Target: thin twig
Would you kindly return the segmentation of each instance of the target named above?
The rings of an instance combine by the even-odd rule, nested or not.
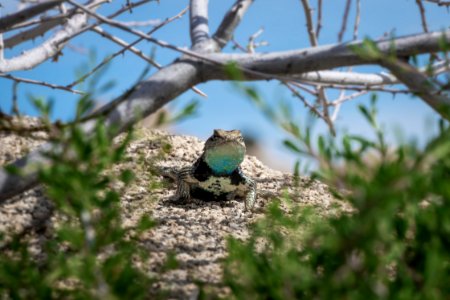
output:
[[[129,44],[117,37],[116,37],[99,27],[94,27],[92,30],[97,33],[104,37],[109,39],[123,48],[117,52],[110,56],[108,61],[102,64],[102,63],[96,67],[97,70],[103,65],[108,62],[115,57],[123,53],[128,50],[135,54],[149,63],[158,69],[161,69],[162,66],[138,49],[133,47],[135,45],[145,39],[141,37]],[[148,35],[152,34],[167,24],[175,20],[180,18],[188,11],[188,7],[184,9],[176,15],[167,19],[156,26],[150,31],[149,31]],[[207,94],[202,91],[196,87],[192,87],[193,91],[203,97],[207,98]],[[76,82],[68,85],[69,86],[76,84]]]
[[[295,96],[303,102],[306,107],[307,107],[315,114],[319,117],[325,120],[325,118],[323,114],[314,106],[308,102],[304,96],[302,95],[288,82],[281,81],[281,83],[287,87],[293,94]]]
[[[338,42],[341,43],[346,30],[348,19],[349,14],[351,6],[351,1],[353,0],[347,0],[345,8],[342,22],[341,29],[338,35]]]
[[[318,93],[318,100],[321,104],[323,108],[323,112],[324,120],[327,124],[332,135],[335,137],[336,133],[333,122],[330,118],[329,111],[328,99],[326,93],[325,88],[321,86],[317,87]]]
[[[66,19],[73,16],[77,10],[76,8],[69,10],[68,14],[59,15],[59,18],[51,19],[45,22],[26,31],[19,32],[19,33],[5,40],[5,48],[11,48],[19,44],[43,35],[48,31],[58,25],[62,24],[68,20]],[[92,3],[86,4],[86,7],[93,9],[104,3],[110,0],[103,0],[101,1],[95,1]],[[122,7],[117,11],[107,17],[109,18],[113,18],[123,13],[128,11],[128,7]],[[72,38],[100,24],[98,21],[97,23],[87,26],[69,38]],[[153,0],[142,0],[135,3],[129,4],[133,7],[137,7]]]
[[[138,21],[133,21],[121,22],[124,26],[133,27],[141,27],[154,26],[152,27],[158,26],[162,23],[161,20],[157,19],[156,20]]]
[[[4,61],[4,48],[3,35],[4,34],[0,33],[0,63]]]
[[[104,17],[71,0],[66,1],[77,7],[105,23],[136,35],[145,39],[162,47],[174,50],[187,55],[188,56],[210,63],[217,66],[222,66],[227,63],[220,60],[221,54],[203,54],[183,48],[181,48],[163,41],[159,40],[147,35],[141,31],[122,26],[114,21]],[[270,75],[260,70],[256,71],[251,69],[247,67],[238,67],[238,69],[248,76],[252,75],[258,78],[290,80],[285,77],[271,74]],[[388,43],[385,41],[378,41],[377,44],[384,43]],[[442,34],[444,33],[439,33],[439,40],[442,39]],[[420,41],[421,36],[415,36],[414,39],[419,39]],[[339,50],[342,51],[352,51],[345,48],[345,50]],[[433,33],[435,40],[437,33]],[[394,41],[389,41],[390,46]],[[430,43],[430,39],[426,42]],[[382,46],[383,50],[385,46]],[[277,61],[279,58],[277,55]],[[369,61],[365,62],[369,64]],[[292,52],[289,53],[292,55]]]
[[[332,122],[335,122],[339,113],[341,107],[341,103],[336,104],[334,107],[333,113],[331,117]],[[346,94],[346,90],[341,90],[338,99],[336,101],[344,98]],[[332,104],[331,102],[330,105]]]
[[[306,20],[306,24],[309,37],[310,43],[313,46],[317,46],[318,42],[315,30],[314,29],[312,11],[312,9],[310,5],[308,0],[301,0]]]
[[[248,50],[233,38],[231,38],[231,40],[229,41],[231,41],[233,45],[233,49],[238,49],[245,53],[247,53]]]
[[[74,94],[84,95],[85,93],[82,91],[69,88],[65,86],[62,86],[54,84],[36,80],[17,77],[9,74],[4,74],[0,73],[0,77],[12,80],[16,82],[20,82],[37,85],[48,87],[48,88],[61,90],[73,93]]]
[[[361,6],[361,0],[356,0],[356,12],[354,28],[353,33],[353,40],[357,40],[358,36],[359,24],[360,24]]]
[[[249,53],[255,53],[255,49],[257,48],[257,44],[255,43],[255,39],[259,37],[264,31],[263,27],[262,29],[261,27],[259,30],[250,36],[248,40],[247,51]]]
[[[329,103],[330,106],[338,106],[345,102],[356,98],[366,94],[370,92],[366,90],[367,91],[362,90],[364,91],[359,91],[345,96],[344,94],[342,95],[336,100]]]
[[[22,10],[13,14],[8,15],[0,19],[0,32],[1,32],[22,21],[33,17],[46,11],[58,5],[65,0],[51,0],[49,1],[45,1],[30,7]]]
[[[438,5],[439,6],[450,6],[450,1],[434,0],[423,0],[425,1],[433,3]]]
[[[49,15],[42,15],[31,20],[27,20],[10,27],[8,29],[4,30],[5,32],[15,30],[34,25],[40,24],[44,24],[48,22],[56,22],[54,26],[58,25],[63,24],[66,19],[72,17],[76,10],[75,8],[68,11],[61,11],[60,14],[48,16]],[[86,6],[92,9],[109,1],[110,0],[104,0],[106,1],[86,4]],[[27,31],[23,32],[20,33],[24,35]]]
[[[323,86],[327,88],[335,89],[340,90],[364,91],[375,91],[388,93],[393,94],[412,94],[416,92],[418,91],[416,91],[407,89],[403,89],[389,88],[382,86],[372,86],[368,87],[358,86],[348,86],[336,84],[313,83],[310,82],[306,83],[303,83],[313,86]]]
[[[380,64],[387,68],[405,85],[412,91],[417,91],[414,93],[422,99],[445,119],[450,120],[450,97],[443,92],[442,86],[438,85],[433,82],[424,74],[411,65],[400,60],[383,59]]]
[[[341,89],[338,99],[330,103],[330,105],[334,105],[332,104],[335,103],[333,112],[331,116],[331,121],[334,122],[337,118],[338,115],[340,111],[341,106],[345,99],[352,99],[356,97],[360,94],[363,94],[367,91],[363,91],[351,94],[350,96],[346,96],[346,91],[345,89]],[[353,41],[357,40],[358,36],[358,32],[360,21],[361,5],[360,0],[356,0],[356,10],[354,26],[353,31]],[[352,71],[352,67],[347,68],[347,72],[351,72]],[[390,78],[387,76],[383,77],[386,78]]]
[[[316,32],[316,37],[319,38],[320,33],[322,26],[322,14],[323,10],[322,5],[323,5],[322,0],[318,0],[318,8],[317,15]]]
[[[18,117],[20,117],[20,112],[18,104],[18,87],[19,83],[18,81],[14,81],[12,89],[12,114]]]
[[[305,85],[309,84],[307,83],[304,84],[299,82],[293,81],[289,81],[290,84],[305,91],[306,92],[316,97],[318,96],[317,90],[316,89],[312,89]]]
[[[334,126],[332,122],[328,116],[324,113],[320,112],[315,106],[310,104],[303,95],[300,94],[291,84],[287,82],[281,81],[293,94],[296,97],[302,101],[306,107],[308,107],[312,113],[316,114],[319,118],[323,119],[326,124],[328,125],[329,129],[333,135],[335,135],[335,131]]]
[[[142,38],[147,40],[155,44],[164,48],[172,49],[173,50],[192,57],[205,60],[214,63],[218,63],[213,60],[208,58],[203,55],[193,51],[186,49],[178,47],[169,43],[152,37],[148,35],[141,31],[129,28],[120,23],[103,16],[71,0],[65,0],[70,4],[80,9],[90,15],[96,18],[101,22],[105,23],[118,28]]]
[[[310,42],[310,44],[314,47],[318,46],[318,41],[313,22],[312,9],[310,5],[308,0],[301,0],[303,7],[305,15],[306,20],[306,24]],[[335,131],[333,123],[329,115],[329,110],[327,97],[326,92],[324,88],[318,85],[317,90],[317,99],[321,104],[323,109],[322,118],[326,123],[329,127],[332,134],[335,135]]]
[[[68,41],[78,35],[101,23],[100,21],[90,25],[87,25],[88,18],[86,14],[74,14],[74,16],[68,20],[67,24],[62,29],[58,31],[50,38],[37,47],[27,51],[20,55],[0,63],[0,72],[5,73],[20,70],[30,69],[50,58],[58,54]],[[127,10],[127,8],[122,8],[108,18],[114,17]],[[133,7],[149,2],[150,0],[143,0],[133,4]],[[92,0],[92,4],[106,1],[104,0]],[[88,9],[90,12],[94,12],[92,10]]]
[[[424,32],[429,32],[426,18],[425,13],[425,9],[421,0],[416,0],[416,3],[418,6],[421,18],[422,25]]]

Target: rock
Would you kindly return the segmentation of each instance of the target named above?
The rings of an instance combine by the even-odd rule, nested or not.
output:
[[[157,280],[153,287],[157,290],[168,289],[173,299],[196,299],[200,292],[195,282],[213,286],[219,294],[225,295],[229,290],[220,287],[222,272],[221,261],[226,255],[226,240],[229,235],[244,240],[249,236],[248,225],[263,215],[265,205],[270,201],[270,197],[258,197],[255,212],[244,212],[244,203],[233,200],[226,202],[206,202],[194,199],[185,205],[173,204],[170,200],[175,191],[175,184],[153,172],[155,164],[179,168],[190,165],[197,159],[203,149],[203,142],[194,137],[170,135],[166,133],[142,128],[137,130],[135,139],[131,142],[126,152],[127,158],[123,163],[115,166],[112,171],[117,172],[127,168],[133,170],[137,179],[127,186],[120,188],[124,191],[121,200],[123,223],[124,227],[134,227],[143,215],[151,216],[157,225],[140,236],[140,243],[150,253],[148,261],[140,265],[147,273],[155,275]],[[306,177],[300,177],[297,187],[291,175],[270,169],[262,164],[256,157],[247,156],[242,165],[243,171],[257,181],[260,194],[279,194],[281,190],[287,191],[295,201],[320,207],[325,213],[335,201],[328,191],[327,186],[317,181],[312,182]],[[54,225],[49,217],[53,211],[51,202],[44,197],[39,186],[0,204],[0,233],[27,233],[31,232],[35,235],[46,234],[38,228]],[[0,152],[0,162],[5,163],[20,156],[25,148],[30,149],[36,147],[38,143],[27,138],[0,135],[0,142],[3,146]],[[177,269],[168,271],[161,270],[169,254],[174,255],[178,263]],[[122,140],[120,135],[116,140]],[[10,151],[4,147],[11,147]]]

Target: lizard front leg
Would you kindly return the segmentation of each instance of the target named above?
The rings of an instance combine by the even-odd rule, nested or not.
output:
[[[245,197],[245,203],[244,201],[245,206],[245,210],[252,210],[256,202],[257,192],[257,186],[255,181],[249,177],[243,174],[242,174],[244,181],[244,185],[246,190]]]
[[[196,182],[192,175],[193,171],[192,167],[185,167],[180,170],[177,175],[177,188],[175,196],[175,200],[178,201],[185,201],[190,199],[190,197],[191,185]]]

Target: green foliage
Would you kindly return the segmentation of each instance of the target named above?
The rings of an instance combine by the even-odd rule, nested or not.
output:
[[[359,55],[362,58],[368,60],[377,60],[383,57],[383,55],[374,41],[370,39],[366,38],[365,38],[362,43],[363,44],[357,45],[350,45],[350,49],[355,53]]]
[[[307,153],[318,160],[321,168],[315,175],[330,185],[334,195],[352,206],[352,213],[344,212],[337,216],[319,218],[321,213],[310,207],[294,206],[286,212],[277,202],[271,204],[265,217],[254,225],[250,239],[244,242],[233,239],[229,241],[229,255],[225,262],[225,284],[230,287],[233,295],[239,299],[448,299],[450,295],[450,187],[450,127],[442,120],[440,133],[421,148],[411,144],[404,144],[394,148],[387,147],[384,134],[376,122],[376,105],[374,97],[370,107],[359,107],[362,114],[375,131],[375,140],[362,136],[343,136],[338,144],[335,139],[319,136],[313,144],[309,129],[302,129],[294,125],[285,126],[294,137],[284,143],[296,153]],[[292,120],[285,120],[283,124],[289,124]]]
[[[135,262],[146,258],[145,251],[141,250],[136,241],[135,235],[153,226],[153,222],[147,217],[143,218],[134,229],[125,229],[121,226],[120,187],[130,184],[134,177],[132,170],[123,170],[116,174],[109,169],[123,160],[126,147],[131,138],[131,132],[117,145],[112,139],[113,134],[98,119],[92,134],[86,134],[75,122],[63,130],[54,141],[55,145],[54,150],[46,154],[52,164],[40,167],[38,176],[41,182],[45,184],[48,197],[53,201],[60,220],[51,239],[46,243],[45,258],[34,257],[29,251],[27,245],[18,238],[8,245],[7,250],[0,258],[0,299],[48,299],[52,298],[103,299],[135,299],[146,298],[151,281],[145,274],[136,267]],[[78,106],[78,117],[82,116],[90,106],[86,98]]]
[[[187,119],[194,117],[198,113],[198,108],[200,104],[198,100],[192,100],[181,108],[174,112],[168,112],[164,110],[160,111],[156,116],[156,120],[153,125],[153,126],[157,127],[170,124],[179,123]]]

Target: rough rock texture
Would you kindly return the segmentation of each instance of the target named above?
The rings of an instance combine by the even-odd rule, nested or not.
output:
[[[122,164],[114,167],[114,171],[130,168],[135,172],[136,180],[125,188],[122,196],[123,222],[124,226],[134,226],[143,214],[151,215],[158,225],[142,235],[141,239],[142,245],[150,252],[150,259],[142,266],[150,275],[154,275],[158,279],[152,290],[169,289],[171,299],[196,299],[199,292],[196,282],[202,282],[215,287],[218,294],[227,293],[226,289],[220,287],[221,275],[221,259],[226,256],[226,238],[230,235],[243,240],[248,236],[248,225],[262,215],[265,206],[271,198],[266,195],[288,192],[298,202],[323,208],[324,213],[334,210],[334,200],[325,185],[316,181],[312,182],[307,177],[301,178],[295,186],[292,176],[266,167],[254,157],[248,156],[243,163],[243,171],[257,181],[260,195],[257,200],[256,209],[252,212],[244,212],[244,203],[235,201],[221,202],[193,200],[185,205],[174,204],[171,199],[175,191],[174,183],[155,174],[155,165],[170,166],[177,169],[192,164],[201,153],[204,143],[195,137],[169,135],[163,132],[140,129],[127,149],[127,160]],[[0,204],[0,232],[31,233],[38,239],[43,231],[38,229],[49,223],[52,206],[43,194],[41,188],[36,188]],[[28,138],[0,135],[0,162],[5,163],[23,154],[24,149],[31,149],[39,143]],[[161,269],[169,253],[174,254],[179,264],[177,269],[164,272]]]
[[[0,203],[0,232],[5,234],[4,240],[0,242],[0,246],[9,241],[9,237],[14,234],[27,234],[35,242],[41,241],[42,230],[45,229],[53,210],[53,205],[48,199],[44,197],[42,187],[36,187],[19,195],[9,199],[3,203]],[[34,132],[28,136],[19,136],[0,132],[0,165],[5,165],[24,155],[34,148],[45,141],[46,133],[42,132]],[[33,118],[24,118],[12,123],[16,126],[25,126],[30,128],[41,125],[39,121]]]

